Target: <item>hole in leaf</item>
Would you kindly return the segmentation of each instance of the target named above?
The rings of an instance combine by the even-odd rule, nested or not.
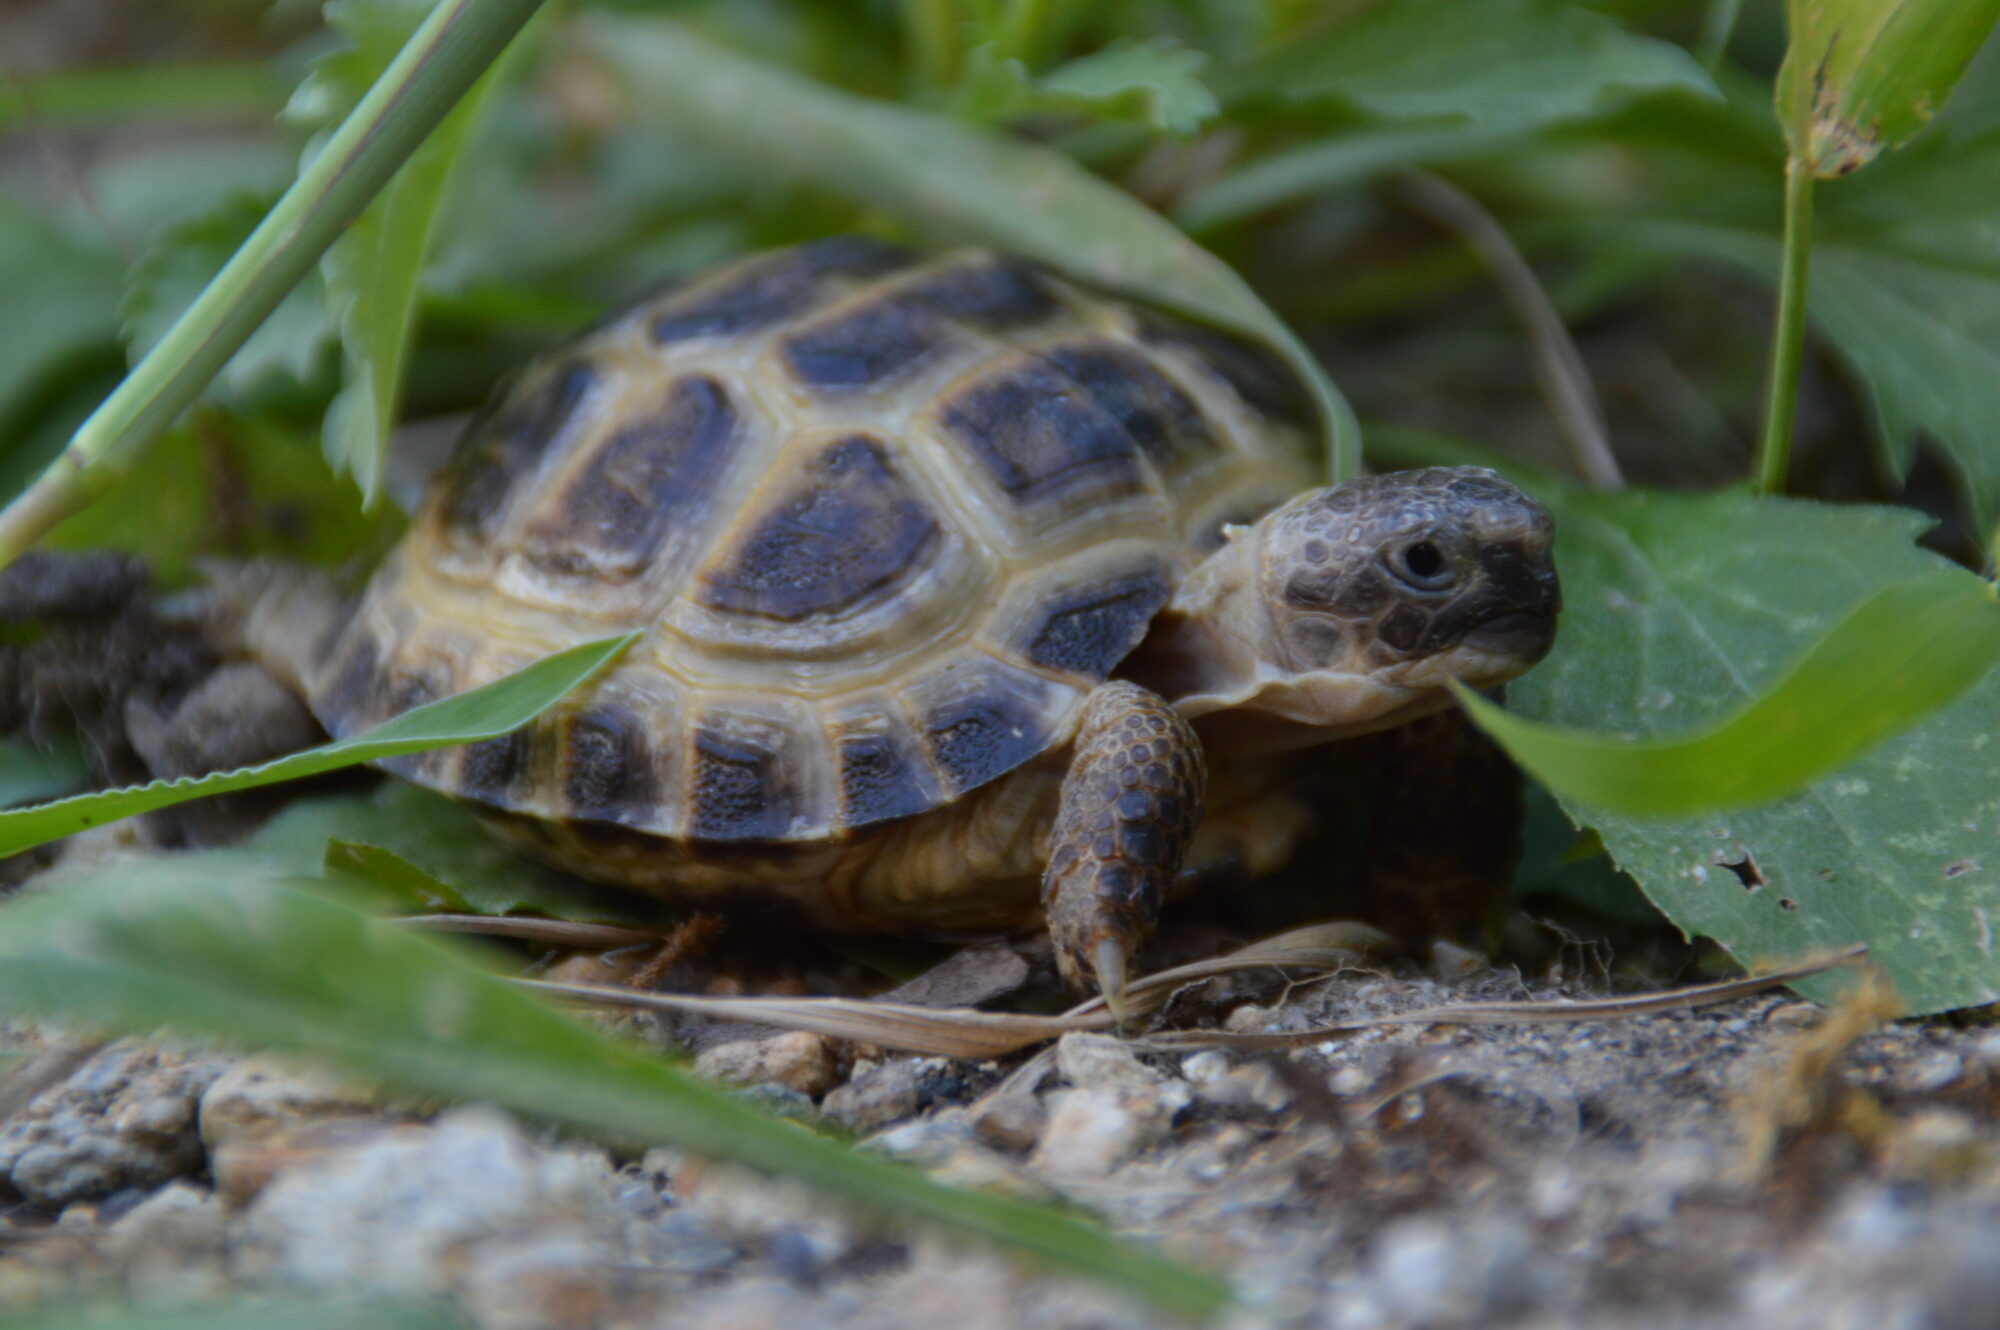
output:
[[[1720,866],[1728,869],[1735,874],[1745,889],[1752,891],[1767,884],[1767,880],[1752,856],[1747,851],[1743,851],[1734,859],[1718,856],[1716,861]]]

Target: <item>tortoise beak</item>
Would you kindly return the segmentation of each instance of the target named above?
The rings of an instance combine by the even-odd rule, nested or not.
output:
[[[1486,617],[1465,632],[1464,641],[1478,648],[1520,660],[1524,668],[1541,660],[1552,648],[1562,601],[1559,578],[1544,554],[1538,558],[1524,549],[1503,547],[1490,551],[1482,561],[1489,580],[1489,590],[1484,594]]]

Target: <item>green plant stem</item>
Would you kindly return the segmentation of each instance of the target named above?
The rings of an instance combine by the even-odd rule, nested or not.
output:
[[[903,0],[904,25],[911,82],[919,91],[947,87],[955,77],[958,61],[958,12],[956,0]]]
[[[1784,212],[1782,267],[1777,315],[1773,335],[1765,422],[1759,448],[1756,487],[1759,493],[1782,494],[1787,479],[1803,349],[1805,310],[1811,247],[1813,174],[1808,164],[1795,155],[1787,161]]]
[[[1033,68],[1038,60],[1043,35],[1049,20],[1050,0],[1009,0],[996,44],[1002,57],[1016,59]]]
[[[101,494],[195,399],[230,358],[498,56],[540,5],[542,0],[441,0],[356,107],[232,258],[159,342],[79,428],[57,460],[0,515],[0,567],[10,562],[59,521]]]

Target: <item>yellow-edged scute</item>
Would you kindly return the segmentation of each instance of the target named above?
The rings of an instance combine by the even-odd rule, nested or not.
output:
[[[1070,740],[1081,700],[1138,642],[1185,572],[1215,545],[1222,524],[1248,520],[1314,482],[1309,403],[1278,361],[1222,335],[1086,292],[1029,265],[974,251],[927,257],[852,236],[754,257],[621,311],[516,377],[470,428],[398,549],[379,571],[334,641],[314,686],[316,708],[336,734],[352,733],[426,700],[484,684],[566,645],[640,627],[646,634],[609,673],[520,733],[398,762],[399,773],[492,809],[583,827],[599,823],[689,842],[812,842],[934,809]]]

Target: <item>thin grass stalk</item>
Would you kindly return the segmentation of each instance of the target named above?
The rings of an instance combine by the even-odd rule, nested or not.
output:
[[[0,567],[11,562],[51,528],[101,494],[175,421],[469,89],[537,10],[543,0],[440,0],[382,75],[237,252],[163,337],[80,427],[55,462],[0,514]]]

